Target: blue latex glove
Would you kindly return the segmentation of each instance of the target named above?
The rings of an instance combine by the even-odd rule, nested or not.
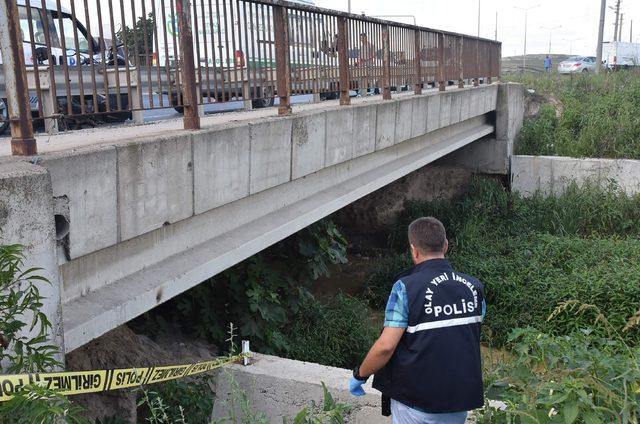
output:
[[[359,380],[352,376],[351,377],[349,383],[349,389],[352,395],[357,396],[361,396],[365,395],[365,392],[362,386],[366,381],[367,380]]]

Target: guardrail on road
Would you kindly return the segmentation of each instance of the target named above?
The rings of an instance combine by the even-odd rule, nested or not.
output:
[[[350,104],[349,91],[380,93],[389,100],[392,91],[412,88],[417,95],[428,85],[439,86],[442,91],[447,83],[489,82],[500,74],[501,44],[496,41],[319,8],[306,3],[272,0],[3,0],[0,9],[0,45],[4,69],[0,79],[0,96],[4,113],[3,126],[11,125],[13,155],[33,155],[37,150],[33,132],[33,121],[43,121],[47,133],[57,132],[60,124],[89,118],[100,121],[141,120],[143,110],[172,107],[184,114],[184,126],[188,129],[199,129],[203,104],[243,100],[245,108],[270,107],[279,97],[279,114],[291,114],[291,95],[312,94],[315,100],[339,98],[342,105]]]

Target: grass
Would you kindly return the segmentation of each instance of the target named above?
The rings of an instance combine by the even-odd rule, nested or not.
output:
[[[536,95],[541,95],[554,101],[541,108],[538,115],[525,121],[522,131],[515,144],[515,153],[519,154],[614,158],[640,159],[640,71],[621,71],[613,73],[604,73],[599,75],[575,76],[547,75],[540,77],[535,77],[528,75],[511,77],[511,80],[523,83],[525,88],[534,90]]]
[[[564,195],[556,198],[536,196],[528,200],[506,190],[495,180],[477,178],[462,197],[454,201],[409,202],[389,238],[396,254],[381,262],[369,278],[368,287],[372,306],[383,307],[395,274],[406,263],[406,226],[415,218],[429,215],[439,217],[447,228],[451,246],[449,256],[455,268],[479,278],[485,284],[488,303],[488,311],[485,332],[486,340],[498,346],[504,345],[511,329],[530,325],[550,333],[567,333],[585,324],[584,320],[546,320],[559,302],[575,299],[598,306],[616,326],[623,327],[627,319],[640,308],[640,288],[637,277],[640,273],[640,196],[628,197],[612,186],[607,188],[571,186]],[[630,339],[640,340],[638,331],[627,334]]]

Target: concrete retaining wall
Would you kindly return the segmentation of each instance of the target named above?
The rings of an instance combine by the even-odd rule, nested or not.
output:
[[[570,183],[574,182],[581,184],[587,181],[607,186],[613,181],[625,192],[630,195],[640,193],[640,160],[601,159],[593,158],[582,159],[565,157],[531,156],[516,155],[511,157],[511,180],[512,190],[520,193],[525,196],[530,196],[537,192],[547,195],[562,193]]]

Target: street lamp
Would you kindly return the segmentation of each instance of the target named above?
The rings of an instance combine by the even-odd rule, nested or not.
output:
[[[580,38],[574,38],[572,39],[564,39],[564,41],[569,41],[570,45],[570,49],[569,53],[570,57],[572,54],[572,50],[573,42],[582,39]]]
[[[520,10],[524,10],[525,14],[525,22],[524,43],[523,65],[523,72],[525,71],[526,65],[526,59],[527,37],[527,33],[528,15],[528,11],[538,7],[541,6],[538,4],[536,5],[524,8],[515,6],[513,7]]]
[[[552,34],[553,30],[555,30],[563,27],[560,24],[559,26],[551,27],[546,27],[542,26],[541,29],[549,30],[549,56],[551,53],[551,48]]]

